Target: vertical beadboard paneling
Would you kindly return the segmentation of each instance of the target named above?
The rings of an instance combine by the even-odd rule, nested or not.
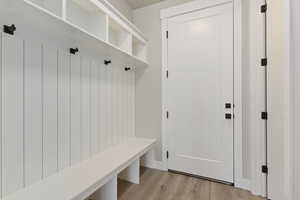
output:
[[[59,170],[61,170],[69,166],[70,166],[70,54],[62,51],[59,51],[58,74],[58,166]]]
[[[23,149],[23,98],[23,41],[5,34],[3,34],[2,37],[2,105],[2,174],[2,186],[3,196],[10,194],[23,187],[24,182]]]
[[[91,155],[93,155],[99,152],[99,134],[98,136],[99,130],[99,120],[98,97],[98,91],[99,93],[98,86],[98,72],[99,68],[97,63],[94,61],[92,61],[90,71],[90,104],[91,102],[90,106],[91,120],[90,118],[91,125],[90,129],[91,135]]]
[[[90,111],[90,81],[91,73],[90,75],[91,64],[90,60],[86,59],[87,58],[82,58],[81,67],[81,91],[82,89],[81,98],[82,102],[81,103],[81,107],[82,111],[81,116],[82,116],[81,121],[82,126],[81,129],[81,158],[84,160],[89,158],[91,153],[91,144],[90,146],[91,141],[90,120],[91,116]]]
[[[57,97],[58,99],[57,92],[57,78],[58,50],[55,48],[50,46],[44,45],[43,48],[43,104],[44,102],[43,109],[43,156],[44,178],[58,171],[58,151],[57,128]]]
[[[71,142],[70,151],[71,165],[73,165],[79,162],[80,162],[81,158],[81,60],[79,56],[75,55],[71,55],[71,70],[70,68],[71,74],[71,89],[70,110],[71,124],[70,128],[71,132],[70,138]]]
[[[88,158],[118,143],[124,142],[128,137],[134,136],[134,71],[125,71],[118,63],[108,66],[92,60],[64,52],[55,47],[27,41],[23,41],[5,34],[0,35],[1,91],[2,95],[1,102],[1,109],[0,168],[0,186],[3,197],[7,195],[32,184],[84,159]]]
[[[99,115],[100,129],[99,134],[100,132],[99,137],[100,151],[104,151],[107,147],[108,146],[107,135],[108,130],[107,119],[108,114],[106,113],[108,112],[107,99],[107,74],[106,66],[100,65],[99,68],[98,73],[99,71],[99,83],[98,81],[99,87],[99,91],[98,96],[99,102],[98,100],[99,105],[98,109]]]
[[[126,89],[125,91],[126,85],[126,77],[125,79],[126,72],[127,71],[123,70],[120,78],[121,80],[121,122],[122,130],[121,134],[122,138],[122,142],[124,142],[126,139]]]
[[[121,73],[123,69],[118,67],[117,69],[116,67],[116,97],[115,95],[116,101],[116,106],[115,104],[116,110],[116,136],[117,144],[121,143],[122,141],[122,135],[121,114],[121,104],[122,100],[121,91]]]
[[[107,109],[107,113],[106,111],[107,117],[107,131],[106,136],[107,142],[107,146],[109,146],[113,145],[113,139],[112,134],[113,136],[113,127],[112,129],[113,123],[113,115],[112,110],[113,106],[112,95],[112,88],[113,80],[112,82],[113,75],[113,71],[112,67],[108,66],[107,68],[106,66],[107,78],[106,92],[107,98],[106,97]]]
[[[43,175],[43,149],[42,145],[43,137],[43,117],[42,86],[42,44],[38,43],[30,42],[25,42],[24,53],[24,150],[25,184],[26,186],[30,185],[36,182],[41,180]]]
[[[112,130],[111,136],[112,140],[112,144],[115,145],[116,145],[117,141],[117,121],[116,117],[117,119],[116,113],[117,115],[117,106],[116,108],[117,100],[117,68],[118,67],[114,66],[112,68],[112,82],[111,86],[112,94],[111,100],[112,104],[111,110],[112,116],[111,120]]]
[[[127,72],[125,76],[126,82],[125,84],[126,88],[126,137],[129,137],[130,135],[130,124],[131,120],[130,111],[131,107],[130,106],[130,89],[131,85],[130,80],[130,72]]]
[[[135,137],[135,75],[134,71],[132,71],[130,72],[131,76],[131,87],[130,85],[131,93],[131,97],[130,101],[131,107],[131,122],[130,137]]]

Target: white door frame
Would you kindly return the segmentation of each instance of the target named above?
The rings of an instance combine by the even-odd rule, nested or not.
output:
[[[250,185],[249,180],[243,178],[243,142],[242,109],[242,0],[197,0],[192,2],[177,6],[161,10],[162,30],[162,150],[163,166],[164,170],[168,170],[168,164],[166,155],[168,147],[168,137],[166,129],[167,122],[166,115],[167,110],[165,97],[166,91],[166,73],[168,69],[167,45],[168,39],[167,41],[166,35],[168,28],[168,18],[206,8],[218,5],[227,3],[232,2],[234,6],[233,13],[234,11],[234,106],[235,104],[234,113],[234,182],[235,186],[240,188],[249,189]]]

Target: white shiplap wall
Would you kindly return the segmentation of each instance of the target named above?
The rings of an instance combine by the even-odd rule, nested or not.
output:
[[[1,34],[0,46],[1,50],[0,56],[1,78],[1,159],[0,167],[1,171],[1,190],[2,198],[22,188],[30,185],[92,156],[114,145],[124,142],[127,138],[134,137],[134,114],[135,76],[133,71],[125,71],[122,65],[115,62],[109,66],[105,66],[102,59],[92,59],[84,56],[72,55],[56,47],[50,45],[25,41],[16,37],[5,34]]]

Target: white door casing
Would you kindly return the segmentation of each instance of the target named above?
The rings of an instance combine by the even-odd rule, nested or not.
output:
[[[168,46],[168,63],[169,77],[167,83],[167,95],[166,99],[167,105],[170,115],[168,122],[167,129],[169,137],[169,169],[220,180],[233,183],[233,119],[225,119],[225,114],[233,114],[233,44],[233,3],[226,3],[194,12],[173,17],[168,20],[168,29],[169,33]],[[225,103],[230,103],[232,108],[225,108]]]

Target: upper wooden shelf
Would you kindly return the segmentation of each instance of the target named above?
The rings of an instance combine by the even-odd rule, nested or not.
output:
[[[148,66],[146,55],[147,44],[147,40],[143,34],[128,20],[106,0],[2,0],[0,4],[0,21],[1,25],[8,24],[6,25],[15,24],[17,27],[17,34],[24,35],[34,35],[43,34],[61,44],[72,44],[80,49],[86,50],[90,53],[91,51],[95,55],[102,55],[112,60],[117,59],[125,65],[137,68]]]

